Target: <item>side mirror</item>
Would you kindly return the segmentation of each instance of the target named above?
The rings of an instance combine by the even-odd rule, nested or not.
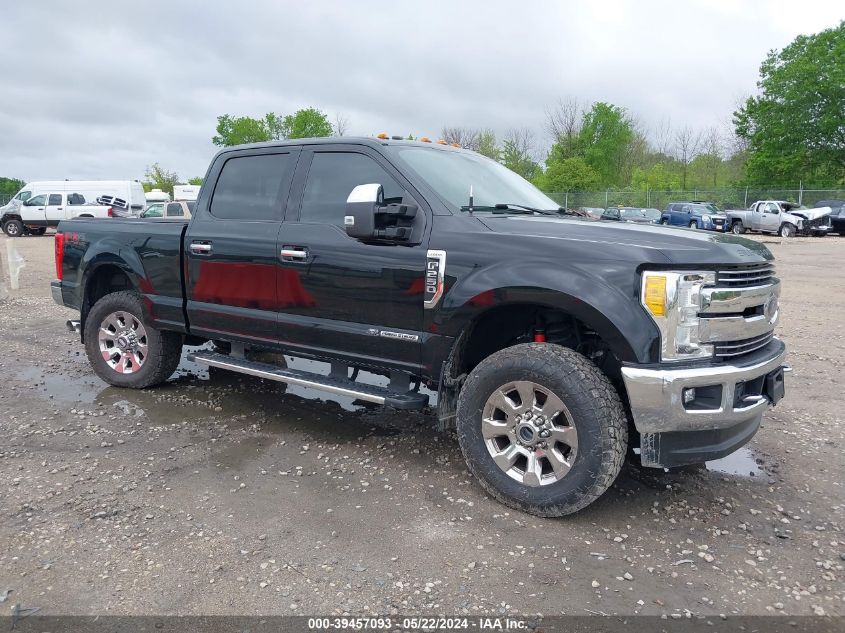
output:
[[[344,225],[347,235],[353,238],[365,240],[374,238],[375,232],[375,221],[376,211],[383,202],[384,197],[382,185],[376,183],[357,185],[348,196],[346,206],[346,213],[344,219]]]
[[[411,239],[414,221],[418,207],[413,204],[396,203],[384,204],[383,187],[377,183],[357,185],[347,198],[346,211],[344,225],[347,235],[358,240],[372,240],[405,241]]]

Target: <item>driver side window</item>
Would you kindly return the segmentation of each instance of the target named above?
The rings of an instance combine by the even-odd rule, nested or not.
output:
[[[29,198],[24,204],[26,206],[45,206],[47,199],[46,193],[41,195]]]
[[[301,206],[300,221],[330,224],[343,226],[347,199],[352,190],[358,185],[375,183],[382,184],[385,200],[403,198],[404,190],[394,178],[372,158],[364,154],[349,152],[316,152],[313,157],[309,171]]]

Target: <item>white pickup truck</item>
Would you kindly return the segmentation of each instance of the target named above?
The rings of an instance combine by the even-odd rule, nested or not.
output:
[[[108,206],[87,204],[83,194],[75,193],[56,192],[37,195],[22,202],[15,200],[0,209],[0,225],[8,237],[19,237],[25,234],[43,235],[48,227],[56,227],[60,221],[78,218],[100,218],[113,217],[113,208]]]
[[[803,235],[824,236],[831,230],[831,224],[830,215],[832,211],[830,207],[807,209],[798,204],[785,201],[771,200],[764,200],[754,203],[748,210],[729,210],[725,212],[727,217],[726,226],[735,234],[742,234],[749,230],[778,234],[782,237],[792,237],[799,234]]]

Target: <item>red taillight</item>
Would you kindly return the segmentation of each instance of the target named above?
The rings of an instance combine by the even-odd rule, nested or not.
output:
[[[63,261],[65,234],[58,232],[55,235],[54,247],[56,271],[56,278],[61,281],[63,277],[62,275]]]
[[[108,218],[109,217],[114,217],[113,210],[112,206],[111,208],[110,206],[107,211]]]

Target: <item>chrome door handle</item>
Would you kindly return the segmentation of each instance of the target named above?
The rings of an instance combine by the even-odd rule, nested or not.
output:
[[[291,258],[303,260],[307,258],[307,250],[285,248],[281,250],[281,256],[284,258]]]
[[[212,252],[212,245],[209,243],[193,242],[195,243],[191,243],[190,248],[191,252],[195,254],[200,254],[207,255]]]

